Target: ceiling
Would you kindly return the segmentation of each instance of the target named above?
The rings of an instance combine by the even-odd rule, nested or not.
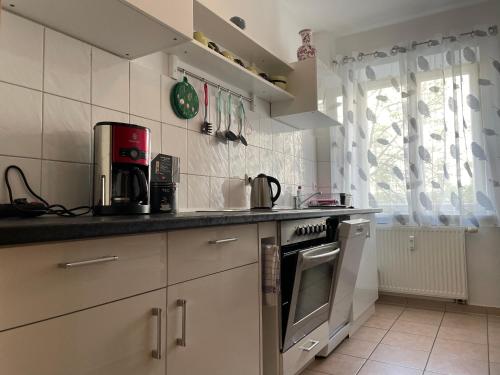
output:
[[[282,4],[298,19],[302,27],[311,27],[315,32],[324,31],[333,32],[336,36],[346,35],[368,30],[379,27],[398,23],[447,10],[481,2],[486,0],[282,0]]]

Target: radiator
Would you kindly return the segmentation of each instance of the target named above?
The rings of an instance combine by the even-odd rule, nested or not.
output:
[[[399,227],[384,228],[378,227],[376,237],[379,274],[379,291],[435,297],[468,300],[467,283],[465,245],[465,227],[451,228]]]

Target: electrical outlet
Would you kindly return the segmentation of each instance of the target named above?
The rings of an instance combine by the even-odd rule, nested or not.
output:
[[[414,235],[410,235],[408,238],[408,243],[409,249],[410,251],[414,251],[415,249],[415,237]]]

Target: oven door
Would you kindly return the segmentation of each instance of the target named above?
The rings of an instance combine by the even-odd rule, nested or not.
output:
[[[334,242],[306,249],[299,252],[297,262],[289,315],[285,333],[283,352],[288,349],[305,336],[323,323],[328,320],[332,291],[337,270],[337,266],[340,250],[338,242]]]

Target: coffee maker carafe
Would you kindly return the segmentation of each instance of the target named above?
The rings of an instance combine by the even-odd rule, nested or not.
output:
[[[99,122],[94,127],[94,166],[93,189],[94,215],[143,214],[149,213],[150,159],[150,129],[137,125],[114,122]]]

